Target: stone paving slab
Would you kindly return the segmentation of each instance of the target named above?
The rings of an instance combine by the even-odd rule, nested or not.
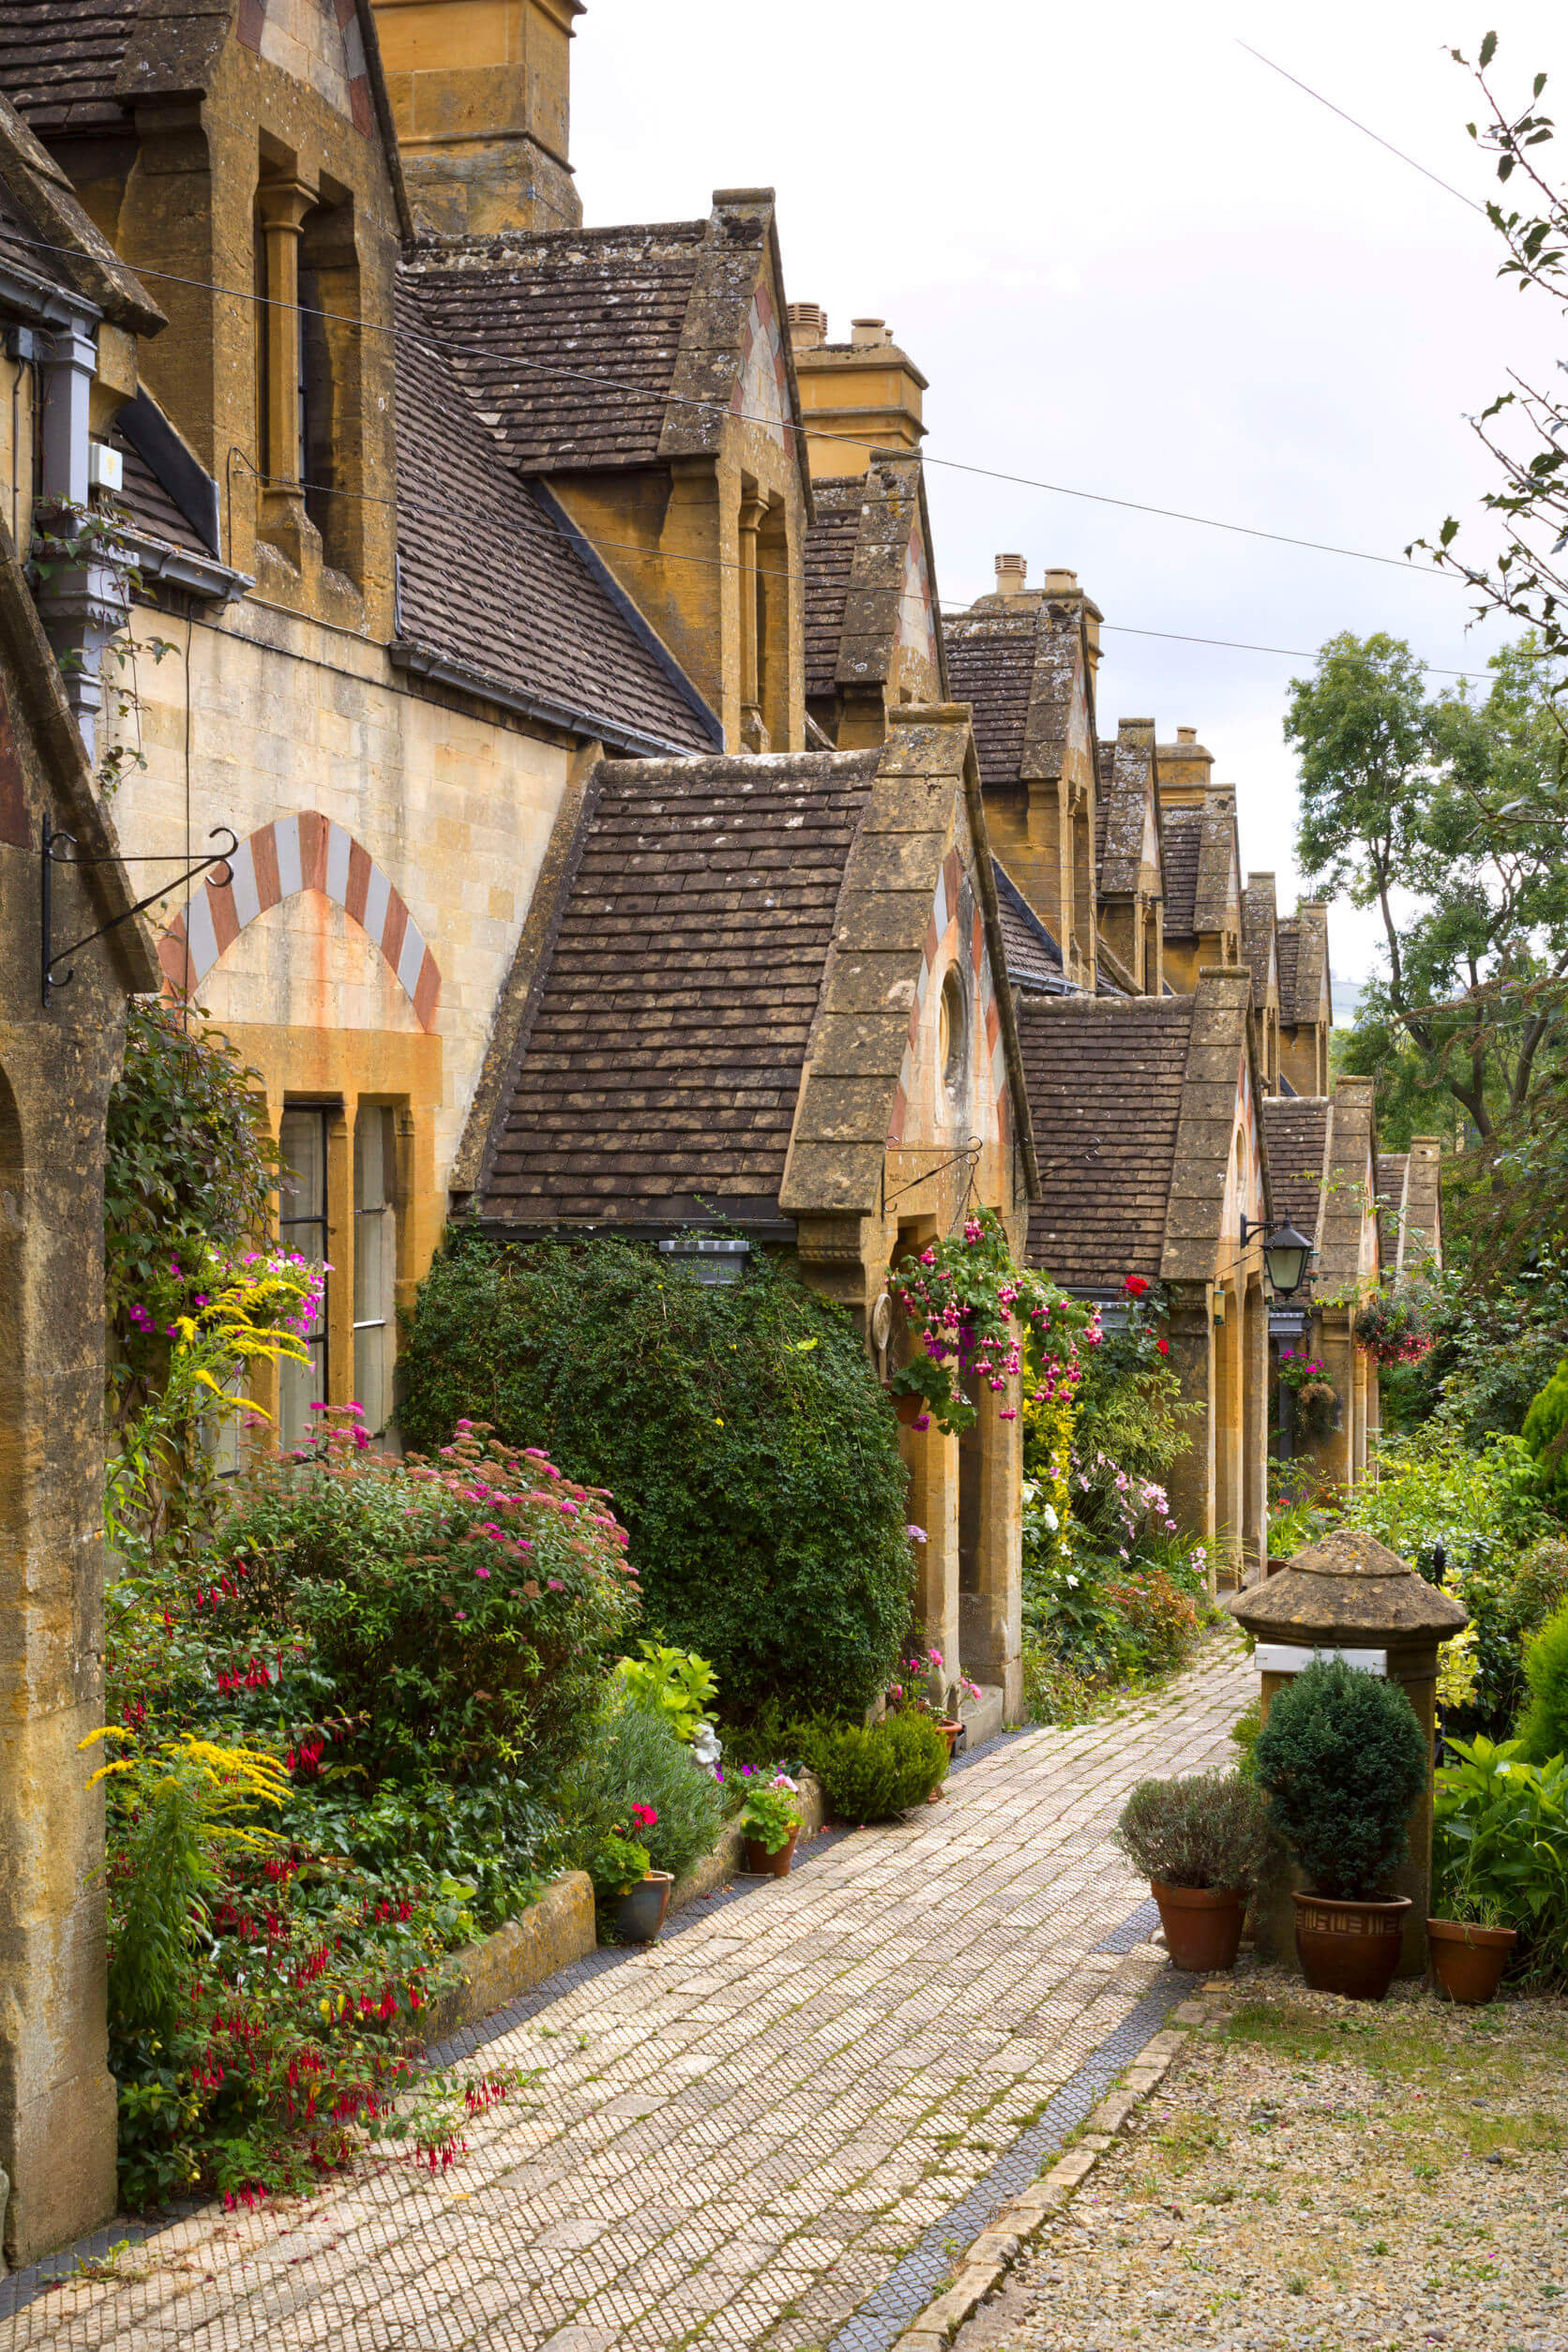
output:
[[[1107,1842],[1118,1808],[1136,1779],[1231,1760],[1227,1731],[1255,1686],[1242,1651],[1222,1635],[1199,1667],[1160,1697],[1073,1730],[1041,1729],[1003,1742],[951,1780],[944,1800],[900,1825],[847,1835],[786,1880],[765,1883],[670,1940],[573,1986],[487,2045],[474,2062],[541,2069],[537,2083],[471,2126],[468,2153],[437,2179],[398,2161],[287,2209],[237,2217],[206,2207],[127,2255],[130,2276],[50,2289],[0,2324],[5,2351],[227,2352],[464,2352],[472,2345],[514,2352],[802,2352],[893,2341],[873,2315],[947,2221],[967,2247],[988,2179],[1115,2039],[1148,2040],[1176,1987],[1147,1940],[1120,1949],[1147,1892]]]

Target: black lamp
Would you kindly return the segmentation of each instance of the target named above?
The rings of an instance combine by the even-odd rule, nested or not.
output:
[[[1242,1244],[1244,1251],[1250,1239],[1261,1231],[1263,1238],[1263,1259],[1273,1290],[1280,1299],[1289,1298],[1303,1284],[1314,1251],[1313,1244],[1288,1222],[1268,1229],[1251,1222],[1244,1215],[1242,1219]]]

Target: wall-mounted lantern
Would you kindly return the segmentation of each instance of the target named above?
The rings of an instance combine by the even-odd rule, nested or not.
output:
[[[1265,1227],[1243,1215],[1241,1239],[1244,1252],[1251,1240],[1261,1233],[1264,1263],[1274,1293],[1280,1298],[1289,1298],[1304,1283],[1314,1250],[1312,1243],[1287,1221],[1274,1227]]]

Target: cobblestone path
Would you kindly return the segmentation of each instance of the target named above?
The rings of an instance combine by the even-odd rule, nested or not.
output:
[[[1126,2063],[1164,1964],[1137,1913],[1147,1893],[1106,1842],[1123,1795],[1137,1778],[1230,1760],[1227,1730],[1256,1685],[1238,1646],[1219,1636],[1199,1667],[1159,1698],[1077,1730],[1033,1730],[981,1753],[917,1818],[842,1837],[789,1877],[705,1914],[690,1929],[568,1988],[480,2055],[543,2069],[538,2083],[471,2129],[469,2153],[436,2180],[400,2163],[280,2213],[225,2217],[207,2209],[121,2258],[146,2274],[47,2290],[0,2328],[0,2345],[215,2352],[505,2346],[515,2352],[662,2352],[671,2347],[874,2352],[898,2331],[884,2314],[920,2239],[940,2272],[944,2219],[966,2242],[983,2224],[954,2216],[1032,2126],[1096,2050]]]

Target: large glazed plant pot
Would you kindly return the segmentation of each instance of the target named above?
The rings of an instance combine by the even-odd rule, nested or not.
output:
[[[1516,1940],[1516,1930],[1429,1918],[1426,1922],[1434,1971],[1440,1987],[1449,1999],[1459,2005],[1485,2005],[1495,1998],[1502,1972]]]
[[[1173,1968],[1187,1973],[1205,1974],[1234,1968],[1242,1935],[1245,1894],[1235,1889],[1174,1887],[1151,1880]]]
[[[1411,1907],[1409,1897],[1384,1901],[1350,1901],[1294,1892],[1295,1938],[1305,1982],[1311,1989],[1378,2002],[1385,1998],[1399,1961],[1405,1920]]]
[[[790,1874],[799,1833],[798,1828],[790,1833],[785,1844],[772,1853],[761,1840],[746,1837],[745,1841],[746,1872],[750,1875],[781,1877]]]
[[[616,1936],[621,1941],[649,1943],[656,1939],[667,1913],[674,1878],[671,1873],[649,1870],[643,1879],[626,1889],[618,1898],[615,1918]]]

